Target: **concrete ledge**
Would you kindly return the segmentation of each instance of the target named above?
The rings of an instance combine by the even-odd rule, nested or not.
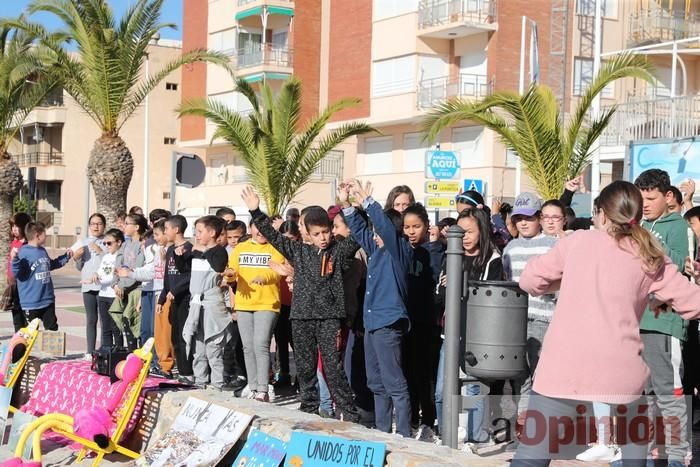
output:
[[[151,444],[167,431],[188,397],[194,397],[244,413],[254,416],[251,426],[285,441],[290,441],[292,430],[299,430],[353,439],[386,443],[387,449],[386,465],[391,467],[476,466],[501,466],[505,461],[501,458],[484,458],[428,443],[404,438],[365,428],[360,425],[329,419],[268,403],[263,403],[252,400],[233,397],[231,393],[206,390],[170,391],[164,393],[161,400],[156,425],[149,442]],[[248,436],[247,430],[242,439]]]

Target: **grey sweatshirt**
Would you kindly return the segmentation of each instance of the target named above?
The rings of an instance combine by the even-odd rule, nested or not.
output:
[[[98,271],[101,263],[102,255],[95,253],[89,245],[93,242],[102,249],[103,253],[106,252],[106,248],[103,242],[103,238],[88,237],[83,241],[84,247],[84,252],[81,257],[75,260],[76,267],[81,273],[81,292],[88,292],[93,291],[98,292],[101,288],[99,283],[95,283],[91,282],[95,273]]]
[[[127,238],[121,249],[121,252],[123,256],[123,263],[119,266],[126,266],[131,269],[135,269],[144,265],[144,256],[140,242]],[[135,279],[128,277],[126,278],[120,278],[118,286],[123,290],[130,290],[139,285]]]

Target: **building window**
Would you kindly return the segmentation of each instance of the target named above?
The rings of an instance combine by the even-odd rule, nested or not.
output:
[[[178,87],[178,84],[176,83],[166,82],[166,90],[177,91]]]
[[[377,97],[410,92],[415,91],[416,87],[416,55],[410,55],[397,58],[373,62],[371,75],[372,85],[372,96]]]
[[[425,154],[429,147],[428,143],[424,141],[422,133],[408,133],[404,135],[403,162],[403,172],[424,172],[426,164]]]
[[[595,16],[595,8],[596,0],[576,0],[576,14],[583,16]],[[602,15],[607,18],[617,18],[617,6],[618,0],[600,0],[602,3]]]
[[[397,16],[412,12],[417,11],[419,0],[373,0],[373,20],[376,21],[386,18]]]
[[[386,137],[369,138],[365,140],[365,150],[362,156],[363,161],[362,174],[366,175],[377,174],[384,174],[391,173],[393,170],[392,136]]]
[[[209,48],[216,51],[231,55],[235,54],[236,44],[236,36],[237,32],[235,28],[234,28],[223,31],[220,31],[210,34],[209,39]]]
[[[574,61],[574,73],[573,94],[576,96],[582,96],[587,87],[591,84],[593,76],[593,59],[589,58],[576,57]],[[611,83],[604,88],[601,97],[606,98],[614,98],[614,83]]]
[[[163,143],[166,145],[174,145],[176,142],[176,138],[172,137],[164,137]]]

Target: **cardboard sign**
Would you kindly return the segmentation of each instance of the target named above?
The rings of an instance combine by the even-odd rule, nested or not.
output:
[[[160,439],[140,458],[135,461],[135,465],[140,466],[162,467],[174,465],[192,467],[204,465],[216,465],[233,446],[252,420],[252,416],[240,413],[228,408],[190,397],[178,414],[169,431]]]
[[[233,467],[278,467],[280,463],[284,458],[287,446],[285,442],[258,430],[252,429],[244,446],[232,466]]]
[[[11,430],[9,435],[8,446],[9,451],[14,453],[18,443],[19,439],[25,428],[38,418],[30,414],[19,411],[17,411],[13,414]],[[33,433],[28,439],[24,447],[22,459],[32,459],[32,446],[34,435]]]
[[[302,432],[294,431],[288,446],[285,467],[324,467],[347,466],[370,467],[380,467],[384,466],[385,444],[358,440],[350,440],[338,437],[315,435]]]

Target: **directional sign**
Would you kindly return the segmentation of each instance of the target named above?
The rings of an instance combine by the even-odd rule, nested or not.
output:
[[[446,197],[426,197],[425,202],[426,200],[425,207],[427,209],[447,209],[454,208],[455,204],[455,197]]]
[[[444,193],[457,194],[460,189],[460,183],[457,181],[427,181],[425,184],[425,192],[439,194]]]
[[[459,178],[460,158],[458,153],[451,151],[426,151],[426,177],[432,179],[441,180]]]
[[[464,179],[464,183],[463,186],[465,191],[476,191],[483,195],[484,195],[484,181],[481,179]]]

